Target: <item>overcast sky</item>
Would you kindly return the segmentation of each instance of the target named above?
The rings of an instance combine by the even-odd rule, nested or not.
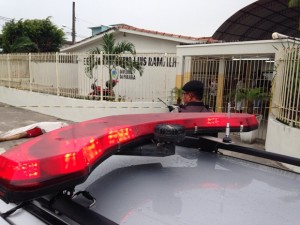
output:
[[[198,37],[206,37],[211,36],[224,21],[239,10],[256,1],[252,0],[209,0],[207,1],[201,0],[110,0],[106,1],[100,0],[0,0],[0,32],[5,22],[2,17],[19,20],[20,19],[44,19],[50,16],[52,22],[60,28],[64,25],[70,28],[72,27],[72,2],[75,2],[76,30],[77,40],[87,37],[91,35],[90,27],[101,25],[109,25],[123,23],[140,28],[148,29],[163,32]],[[70,29],[64,28],[64,32],[70,32]],[[68,36],[69,41],[72,38]]]

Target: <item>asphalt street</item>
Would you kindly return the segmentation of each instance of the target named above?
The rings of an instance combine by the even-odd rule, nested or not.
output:
[[[55,117],[54,117],[28,110],[24,108],[19,108],[15,107],[2,103],[0,103],[0,134],[10,130],[13,129],[33,124],[33,123],[42,122],[53,122],[62,121],[70,124],[75,122],[63,120]],[[24,138],[24,139],[15,140],[11,141],[0,142],[0,152],[2,152],[11,148],[16,145],[18,145],[28,140],[28,139]]]

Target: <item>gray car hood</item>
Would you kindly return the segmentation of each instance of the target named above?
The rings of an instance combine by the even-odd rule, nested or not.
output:
[[[176,155],[165,157],[113,156],[107,160],[96,169],[85,183],[77,187],[81,190],[86,188],[98,201],[91,209],[120,224],[145,225],[151,224],[158,225],[162,224],[179,225],[197,225],[201,224],[218,225],[238,225],[269,224],[276,225],[299,224],[300,218],[300,178],[298,174],[223,155],[205,152],[181,147],[177,147]],[[84,204],[83,200],[76,199]]]

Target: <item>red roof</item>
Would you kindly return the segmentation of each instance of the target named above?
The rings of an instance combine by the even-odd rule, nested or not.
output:
[[[151,30],[150,30],[139,28],[134,27],[129,25],[123,24],[117,24],[119,25],[114,25],[115,28],[120,29],[124,29],[141,32],[151,34],[155,34],[163,36],[178,38],[186,39],[190,40],[201,41],[213,42],[217,41],[210,37],[196,37],[180,35],[168,33]]]
[[[211,37],[196,37],[180,35],[157,31],[144,29],[135,27],[125,24],[114,24],[116,25],[111,25],[108,27],[112,27],[103,32],[99,33],[94,36],[89,37],[77,42],[76,43],[75,45],[86,41],[94,37],[102,34],[110,30],[115,29],[115,30],[124,29],[134,31],[151,34],[163,36],[173,38],[178,38],[184,40],[188,40],[197,42],[214,43],[218,42],[218,40],[214,39]]]

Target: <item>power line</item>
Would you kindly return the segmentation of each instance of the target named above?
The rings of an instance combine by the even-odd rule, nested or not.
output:
[[[76,20],[79,20],[79,22],[83,22],[93,25],[93,26],[97,24],[94,23],[89,21],[76,17]]]
[[[66,31],[64,30],[64,33],[67,35],[72,36],[72,28],[70,28],[65,25],[61,26],[63,27],[63,29],[67,29],[71,31]],[[85,35],[82,35],[84,34],[78,33],[76,31],[75,36],[78,37],[82,38],[86,38],[89,36]]]

